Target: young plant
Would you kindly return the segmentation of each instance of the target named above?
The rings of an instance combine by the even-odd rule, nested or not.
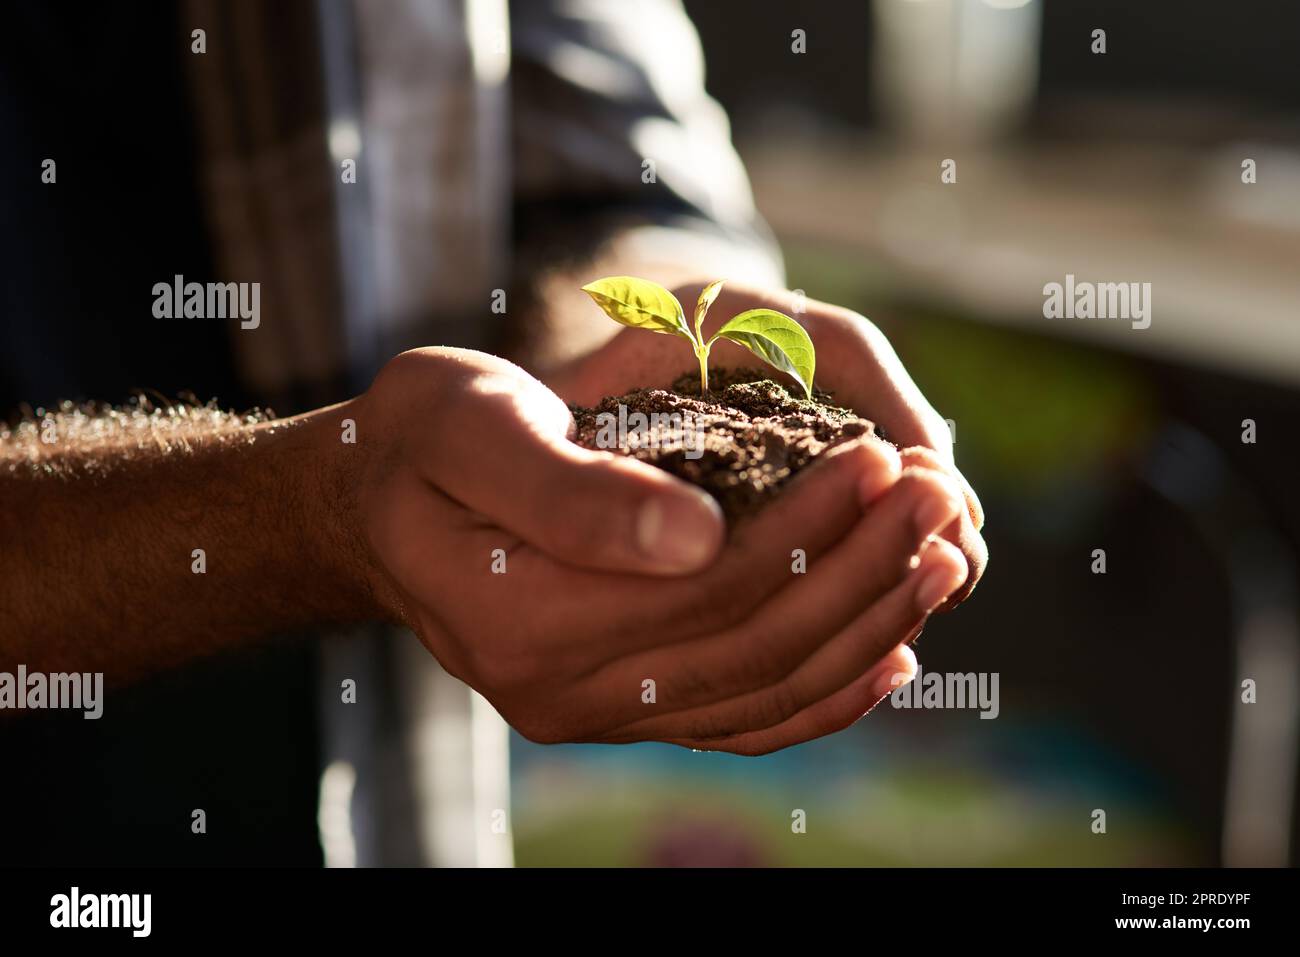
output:
[[[795,378],[811,401],[815,361],[814,347],[806,331],[790,317],[774,310],[762,308],[748,310],[733,317],[706,341],[701,330],[705,316],[721,290],[724,281],[716,281],[703,288],[696,305],[693,330],[687,321],[681,304],[670,291],[656,283],[633,277],[619,276],[598,280],[581,287],[611,318],[622,325],[680,337],[689,342],[699,363],[702,394],[708,394],[708,358],[711,347],[719,338],[727,339],[744,347],[769,364]]]

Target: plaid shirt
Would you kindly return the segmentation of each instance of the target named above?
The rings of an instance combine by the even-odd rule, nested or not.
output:
[[[400,349],[431,344],[491,346],[491,293],[520,280],[514,263],[531,257],[517,246],[514,218],[551,210],[561,228],[600,229],[592,220],[632,219],[714,238],[716,255],[746,255],[779,280],[778,256],[756,215],[744,171],[730,143],[726,115],[705,93],[699,41],[677,0],[623,0],[578,4],[555,0],[531,0],[506,7],[504,0],[297,0],[265,4],[188,0],[190,20],[207,30],[207,54],[191,57],[205,196],[220,276],[262,283],[262,326],[232,337],[241,370],[256,391],[294,407],[329,400],[343,380],[364,387],[382,360]],[[355,161],[355,183],[344,182],[343,162]],[[642,181],[649,160],[657,182]]]

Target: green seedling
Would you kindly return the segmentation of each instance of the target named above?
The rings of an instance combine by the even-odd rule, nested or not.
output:
[[[775,310],[763,308],[747,310],[733,317],[706,341],[702,331],[704,318],[721,291],[723,280],[716,281],[703,288],[696,305],[693,330],[688,323],[680,302],[669,290],[656,283],[633,277],[620,276],[601,279],[581,287],[610,317],[622,325],[680,337],[690,342],[699,364],[702,394],[708,394],[708,355],[713,344],[721,337],[741,345],[769,364],[795,378],[811,401],[815,361],[814,347],[806,331],[793,319]]]

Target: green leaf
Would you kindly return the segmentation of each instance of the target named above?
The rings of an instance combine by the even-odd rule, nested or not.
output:
[[[701,292],[696,306],[694,318],[695,335],[698,342],[703,342],[702,323],[709,308],[717,298],[725,280],[717,280],[706,286]]]
[[[695,339],[688,326],[681,304],[670,291],[658,284],[633,277],[621,276],[601,279],[581,287],[612,319],[626,326],[645,329],[655,332],[680,336],[695,344]]]
[[[793,376],[804,389],[808,399],[812,400],[812,386],[815,368],[815,353],[812,341],[802,326],[788,316],[771,309],[753,309],[739,314],[727,322],[710,341],[710,344],[720,336],[743,346],[776,368]]]

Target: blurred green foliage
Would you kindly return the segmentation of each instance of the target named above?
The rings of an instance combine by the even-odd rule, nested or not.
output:
[[[789,284],[815,298],[847,306],[871,318],[887,333],[911,374],[942,416],[955,422],[958,457],[963,469],[987,483],[997,483],[1026,495],[1103,470],[1144,443],[1158,415],[1155,397],[1137,362],[1064,339],[1036,336],[922,303],[919,292],[902,288],[878,267],[865,267],[838,252],[792,244],[788,249]]]
[[[1091,832],[1090,803],[1069,800],[1067,796],[1019,791],[1005,782],[953,773],[903,768],[892,771],[886,784],[869,774],[819,784],[815,807],[800,802],[798,781],[768,782],[764,788],[733,788],[719,781],[702,782],[688,775],[615,781],[597,773],[560,813],[533,820],[524,801],[516,810],[515,852],[518,866],[644,866],[663,863],[655,849],[666,843],[695,849],[693,864],[728,864],[735,855],[734,845],[743,844],[751,863],[763,866],[1174,866],[1196,864],[1189,834],[1151,807],[1107,786],[1088,795],[1107,809],[1109,829],[1122,828],[1123,840]],[[802,807],[809,815],[806,834],[791,831],[791,808]]]

